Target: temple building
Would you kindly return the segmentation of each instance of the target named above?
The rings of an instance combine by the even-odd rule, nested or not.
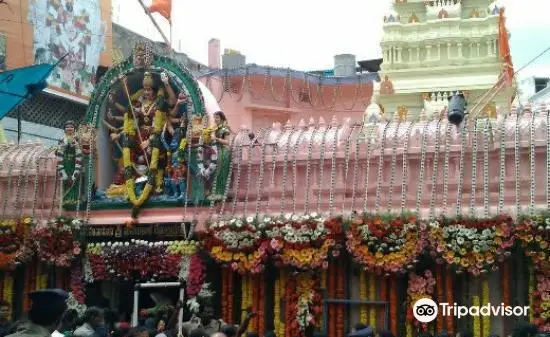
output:
[[[382,42],[383,62],[381,67],[380,102],[385,112],[391,115],[397,112],[402,116],[417,117],[423,109],[429,118],[434,111],[440,112],[447,104],[449,94],[462,91],[471,105],[497,83],[503,71],[503,58],[499,42],[499,24],[504,18],[498,3],[485,0],[440,0],[432,1],[410,0],[408,1],[396,1],[391,12],[384,17]],[[509,107],[514,90],[512,86],[505,90],[501,90],[483,110],[488,116],[496,116],[496,106]],[[502,38],[509,38],[505,32]]]

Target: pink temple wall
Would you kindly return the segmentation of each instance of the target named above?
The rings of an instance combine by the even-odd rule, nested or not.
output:
[[[365,202],[367,143],[361,142],[356,153],[356,141],[362,126],[335,119],[326,124],[316,121],[299,125],[275,125],[265,133],[259,133],[255,145],[251,147],[247,129],[236,130],[233,154],[232,182],[227,201],[212,208],[189,208],[185,214],[181,208],[165,209],[146,209],[141,213],[140,222],[169,222],[195,219],[199,221],[198,229],[203,228],[204,222],[221,212],[224,217],[260,214],[274,215],[304,212],[307,200],[309,211],[331,212],[337,214],[363,210]],[[429,216],[432,202],[435,215],[443,213],[444,193],[444,172],[448,173],[447,214],[454,215],[456,211],[457,187],[462,187],[461,206],[462,214],[469,215],[473,186],[475,186],[475,215],[484,216],[485,205],[492,216],[498,212],[499,194],[503,195],[504,210],[512,215],[516,213],[516,196],[524,212],[532,203],[537,208],[547,208],[548,177],[547,154],[550,136],[547,120],[548,109],[543,106],[532,111],[526,110],[519,117],[514,113],[495,122],[488,131],[488,137],[481,124],[477,131],[477,151],[476,182],[472,185],[474,130],[470,126],[464,154],[464,181],[460,186],[459,168],[461,148],[459,136],[452,125],[449,149],[445,148],[446,120],[441,121],[437,173],[435,180],[435,195],[432,195],[433,163],[436,145],[436,121],[415,122],[410,129],[405,184],[405,209],[415,211],[419,194],[421,216]],[[32,215],[34,203],[37,217],[46,218],[58,212],[58,200],[54,206],[55,159],[50,151],[41,146],[31,145],[2,145],[0,176],[1,211],[5,208],[4,218]],[[369,161],[369,175],[367,193],[367,210],[375,213],[377,196],[380,212],[386,212],[392,200],[390,211],[399,212],[401,208],[403,173],[403,154],[409,123],[401,123],[395,133],[397,123],[388,124],[382,170],[378,170],[384,123],[370,125],[375,137],[371,144],[373,151]],[[129,217],[129,210],[91,211],[91,223],[113,224],[122,222]],[[421,148],[424,130],[426,130],[426,143],[424,183],[420,186]],[[502,154],[504,154],[505,178],[502,191],[499,181]],[[321,151],[323,134],[327,128],[325,150]],[[485,155],[488,159],[488,171],[485,177],[484,167]],[[449,158],[448,171],[444,168],[446,152]],[[39,177],[36,194],[34,191],[36,171]],[[306,179],[308,164],[310,168],[310,180]],[[274,172],[272,157],[276,148]],[[296,167],[294,170],[294,149],[296,149]],[[264,140],[267,144],[263,157],[262,152]],[[516,182],[521,187],[516,195]],[[519,138],[517,150],[515,143],[517,134]],[[357,153],[357,174],[354,174]],[[310,143],[313,152],[309,158]],[[394,171],[393,190],[391,175]],[[335,131],[338,140],[334,144]],[[316,136],[310,137],[315,130]],[[519,154],[516,161],[516,149]]]
[[[328,84],[319,88],[313,85],[308,85],[305,80],[297,78],[291,78],[255,74],[244,76],[231,76],[227,77],[209,76],[200,79],[217,99],[229,122],[233,129],[237,129],[241,126],[255,130],[269,127],[274,123],[287,123],[298,124],[301,119],[313,117],[316,121],[321,117],[328,121],[335,114],[342,118],[349,118],[353,121],[361,121],[366,107],[370,102],[372,94],[372,83],[360,83],[332,85]],[[309,102],[300,100],[300,92],[308,92],[310,97]]]

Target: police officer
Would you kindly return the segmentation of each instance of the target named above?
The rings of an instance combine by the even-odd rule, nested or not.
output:
[[[60,289],[45,289],[29,294],[29,297],[32,302],[28,315],[29,321],[22,324],[16,333],[6,336],[9,337],[50,337],[52,332],[54,332],[67,308],[66,301],[69,295],[64,291]]]

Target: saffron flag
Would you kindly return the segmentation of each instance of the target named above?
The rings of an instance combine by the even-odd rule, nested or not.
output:
[[[56,65],[48,64],[42,64],[20,68],[2,72],[0,72],[0,120],[5,117],[8,113],[22,103],[32,95],[38,93],[47,87],[46,80]]]
[[[509,42],[509,35],[505,25],[504,8],[500,8],[499,19],[499,55],[503,63],[504,68],[503,71],[508,86],[511,86],[514,74],[514,70],[512,62],[510,49]]]
[[[164,17],[169,21],[171,21],[172,0],[153,0],[152,4],[148,7],[149,11],[153,13],[158,13]]]

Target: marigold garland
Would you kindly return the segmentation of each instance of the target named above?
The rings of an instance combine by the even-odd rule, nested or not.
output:
[[[255,217],[249,217],[247,218],[237,218],[227,221],[223,220],[208,224],[207,225],[206,247],[209,251],[211,256],[220,263],[230,266],[234,270],[241,274],[254,273],[258,273],[264,270],[268,255],[271,250],[269,242],[264,236],[261,229],[267,225],[266,221],[258,222]]]
[[[337,283],[336,279],[338,271],[336,265],[332,262],[329,267],[329,271],[328,294],[329,298],[336,298],[337,295],[336,291]],[[336,327],[337,319],[336,304],[332,303],[333,304],[329,304],[328,326],[329,332],[328,336],[337,336],[337,331]]]
[[[367,295],[367,275],[366,271],[362,270],[360,270],[360,275],[359,281],[360,285],[359,292],[360,300],[362,301],[366,301],[369,299]],[[369,321],[368,320],[368,307],[365,303],[360,306],[360,319],[359,321],[364,324]]]
[[[367,270],[379,273],[391,273],[404,272],[414,266],[417,258],[423,251],[426,245],[420,223],[415,216],[403,214],[398,216],[392,215],[380,215],[364,214],[348,222],[347,238],[346,247],[356,261],[365,266]]]
[[[12,274],[8,272],[7,271],[4,275],[2,294],[2,299],[8,303],[8,304],[12,305],[13,301],[13,293],[14,295],[13,284],[14,282]],[[8,318],[11,319],[11,317]]]
[[[373,273],[369,273],[368,278],[368,286],[369,298],[372,302],[376,300],[376,279],[374,274]],[[369,325],[373,328],[374,328],[378,327],[377,320],[377,310],[376,306],[371,305],[369,309],[369,321],[368,319]]]
[[[506,256],[510,255],[510,248],[514,245],[513,226],[513,219],[507,215],[501,215],[492,218],[484,219],[474,219],[460,218],[452,219],[444,218],[429,223],[429,240],[432,248],[439,258],[438,262],[442,263],[444,261],[460,270],[465,270],[475,276],[485,273],[490,269],[497,270],[496,261],[502,262]]]
[[[481,319],[479,315],[475,316],[473,316],[473,333],[474,337],[482,337],[481,323]],[[479,296],[475,295],[472,298],[472,306],[477,307],[481,306],[480,305],[480,300]]]
[[[329,257],[338,257],[340,254],[340,247],[339,243],[343,232],[343,222],[341,217],[326,219],[315,212],[310,214],[301,216],[293,215],[288,215],[283,218],[275,220],[268,219],[264,221],[270,221],[269,228],[265,232],[270,241],[271,248],[275,251],[275,259],[279,266],[290,266],[301,270],[326,269],[329,267]]]
[[[536,269],[546,268],[550,267],[550,236],[548,235],[550,232],[550,211],[547,211],[536,217],[523,216],[519,217],[515,229],[515,236],[521,243],[527,255],[531,258]]]
[[[276,336],[283,336],[281,330],[281,319],[280,321],[281,309],[280,305],[281,299],[281,279],[283,278],[282,273],[282,271],[279,277],[275,282],[274,289],[274,315],[273,319],[274,331]]]
[[[488,278],[484,278],[482,282],[482,292],[481,301],[482,305],[490,305],[489,290],[489,283],[487,279]],[[482,316],[481,321],[482,319],[482,337],[489,337],[491,333],[491,323],[490,316]]]
[[[260,336],[264,335],[266,331],[265,326],[265,284],[263,274],[262,272],[261,277],[258,277],[259,288],[258,305],[258,332]]]

